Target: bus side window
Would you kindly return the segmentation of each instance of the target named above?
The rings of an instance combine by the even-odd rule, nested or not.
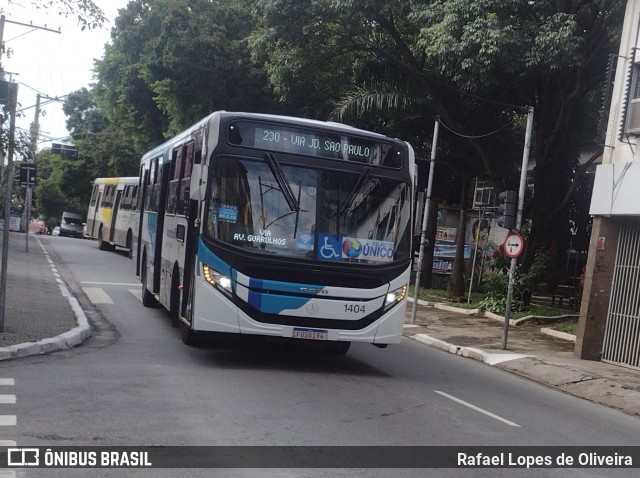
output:
[[[156,181],[154,182],[152,194],[152,209],[155,213],[159,210],[161,191],[163,170],[165,166],[161,161],[160,157],[160,164],[157,165],[156,170]],[[169,167],[168,163],[165,167]],[[158,161],[158,159],[155,160]]]
[[[123,197],[122,202],[120,208],[122,210],[129,210],[131,207],[131,199],[130,194],[131,186],[127,185],[125,187],[123,191]]]
[[[172,154],[169,189],[167,197],[167,202],[166,206],[167,214],[176,214],[177,210],[178,197],[179,181],[183,160],[183,151],[181,147],[175,149]]]
[[[112,186],[108,184],[105,188],[104,193],[101,204],[100,206],[104,208],[105,207],[111,207],[111,194]]]
[[[157,181],[158,174],[157,174],[159,157],[153,158],[150,163],[150,167],[147,182],[148,185],[145,206],[145,211],[157,211],[157,207],[156,200],[160,190],[160,185],[158,179]]]
[[[132,188],[132,193],[131,208],[135,210],[137,209],[138,205],[138,194],[137,196],[138,190],[138,185],[133,185]]]
[[[91,198],[91,202],[90,203],[91,207],[93,207],[96,205],[99,188],[99,186],[98,184],[94,185],[94,186]]]
[[[189,143],[185,148],[183,174],[182,172],[179,191],[178,206],[178,213],[185,216],[188,216],[189,202],[189,195],[190,179],[193,160],[194,143]]]

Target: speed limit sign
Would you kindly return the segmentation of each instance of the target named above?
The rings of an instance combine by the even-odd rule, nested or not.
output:
[[[514,258],[518,256],[522,252],[523,248],[523,239],[521,235],[516,231],[511,231],[507,236],[505,240],[503,245],[505,253],[508,257]]]

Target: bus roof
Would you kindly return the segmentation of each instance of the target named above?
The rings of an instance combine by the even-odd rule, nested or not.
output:
[[[320,128],[327,129],[337,132],[342,132],[346,134],[359,134],[380,139],[394,139],[379,133],[361,129],[342,123],[304,118],[282,115],[262,113],[232,112],[221,110],[212,113],[173,137],[151,149],[144,154],[143,158],[150,156],[156,156],[159,152],[164,150],[168,144],[179,142],[182,136],[189,136],[193,130],[200,129],[207,124],[214,118],[234,117],[234,119],[247,119],[260,121],[277,122],[292,122],[314,128]]]

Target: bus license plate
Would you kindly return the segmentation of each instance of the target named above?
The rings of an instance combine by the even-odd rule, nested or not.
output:
[[[328,334],[327,330],[316,329],[302,328],[294,328],[293,333],[293,338],[313,340],[327,340],[327,336]]]

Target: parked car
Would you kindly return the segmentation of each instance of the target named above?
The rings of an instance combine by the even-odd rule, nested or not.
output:
[[[51,235],[54,236],[59,236],[60,234],[60,226],[55,226],[52,231]]]

